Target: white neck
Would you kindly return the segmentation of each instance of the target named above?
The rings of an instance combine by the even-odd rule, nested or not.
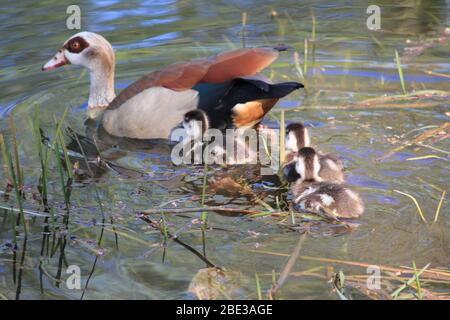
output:
[[[88,113],[90,118],[96,118],[106,108],[115,97],[114,84],[114,72],[115,68],[114,63],[114,59],[100,59],[89,68],[90,72],[90,91],[88,103]]]

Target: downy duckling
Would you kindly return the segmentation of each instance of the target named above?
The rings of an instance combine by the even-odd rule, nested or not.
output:
[[[321,166],[318,155],[313,148],[307,147],[299,150],[295,168],[300,177],[292,187],[292,193],[294,198],[293,202],[302,210],[311,210],[317,212],[322,211],[333,217],[350,218],[355,218],[360,216],[364,210],[364,206],[362,200],[358,194],[343,184],[329,182],[325,182],[320,175]]]
[[[209,129],[209,121],[208,117],[205,112],[199,109],[198,109],[187,112],[184,116],[182,124],[188,136],[194,140],[202,141],[204,133]]]
[[[190,151],[195,151],[195,148],[200,148],[204,149],[207,144],[209,146],[208,155],[208,159],[210,163],[224,164],[239,164],[252,163],[252,161],[256,161],[256,154],[252,148],[247,143],[244,129],[235,129],[236,131],[229,132],[229,128],[225,133],[228,134],[233,134],[230,145],[226,136],[223,131],[216,130],[215,132],[207,131],[211,129],[208,115],[203,110],[197,109],[188,112],[184,115],[183,126],[187,133],[188,137],[194,144]],[[229,152],[228,148],[234,148],[233,152]],[[216,134],[221,134],[220,136],[216,136]]]
[[[291,123],[286,128],[286,140],[285,144],[286,150],[286,161],[283,167],[283,175],[288,182],[294,182],[300,177],[295,169],[296,157],[301,148],[310,146],[310,137],[307,128],[301,123]],[[331,154],[318,151],[317,154],[319,159],[320,167],[319,176],[325,181],[340,183],[345,181],[343,164],[339,158]]]
[[[190,160],[189,164],[201,164],[203,155],[204,147],[204,143],[203,138],[206,132],[209,128],[209,121],[208,117],[204,111],[197,109],[188,112],[184,114],[183,120],[182,124],[186,132],[187,136],[183,142],[185,146],[184,152],[188,151],[187,154],[183,154],[183,157]]]

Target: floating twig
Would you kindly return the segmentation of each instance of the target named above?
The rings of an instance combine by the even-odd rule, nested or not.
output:
[[[412,140],[407,142],[400,146],[395,148],[384,155],[383,156],[376,159],[378,162],[386,159],[398,152],[406,148],[415,144],[420,146],[424,146],[426,145],[421,145],[422,142],[426,140],[439,134],[444,131],[450,130],[450,122],[446,122],[437,128],[431,129],[421,134]]]

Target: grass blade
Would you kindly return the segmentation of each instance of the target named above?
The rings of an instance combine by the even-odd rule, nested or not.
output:
[[[280,164],[283,164],[285,160],[285,111],[283,110],[281,110],[280,115],[280,138],[279,142]]]
[[[256,288],[258,300],[262,300],[262,294],[261,290],[259,277],[257,273],[255,273],[255,276]]]
[[[416,290],[418,295],[419,300],[423,300],[423,297],[420,283],[419,276],[417,272],[416,265],[414,261],[413,262],[413,270],[414,270],[416,286]]]
[[[403,72],[399,55],[397,50],[395,50],[396,65],[397,65],[398,72],[401,84],[404,95],[408,94],[407,93],[405,85],[404,77]]]
[[[423,213],[419,204],[416,199],[412,195],[402,192],[398,190],[392,190],[395,192],[403,195],[408,197],[413,201],[417,208],[420,216],[422,220],[425,224],[429,224],[428,223]]]
[[[404,284],[391,294],[391,296],[395,299],[397,299],[400,293],[410,285],[417,280],[415,279],[418,278],[430,265],[430,263],[427,264],[427,265],[418,272],[415,272],[415,275],[411,278]]]
[[[433,224],[436,223],[439,217],[440,212],[442,205],[443,202],[446,194],[446,191],[443,191],[442,195],[436,210],[435,216],[433,222]]]

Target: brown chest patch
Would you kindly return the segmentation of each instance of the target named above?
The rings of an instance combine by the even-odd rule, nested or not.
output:
[[[240,104],[236,106],[232,109],[233,115],[232,113],[233,124],[238,128],[256,124],[260,122],[267,112],[269,112],[279,99],[262,99],[260,100],[250,101],[244,104]]]

